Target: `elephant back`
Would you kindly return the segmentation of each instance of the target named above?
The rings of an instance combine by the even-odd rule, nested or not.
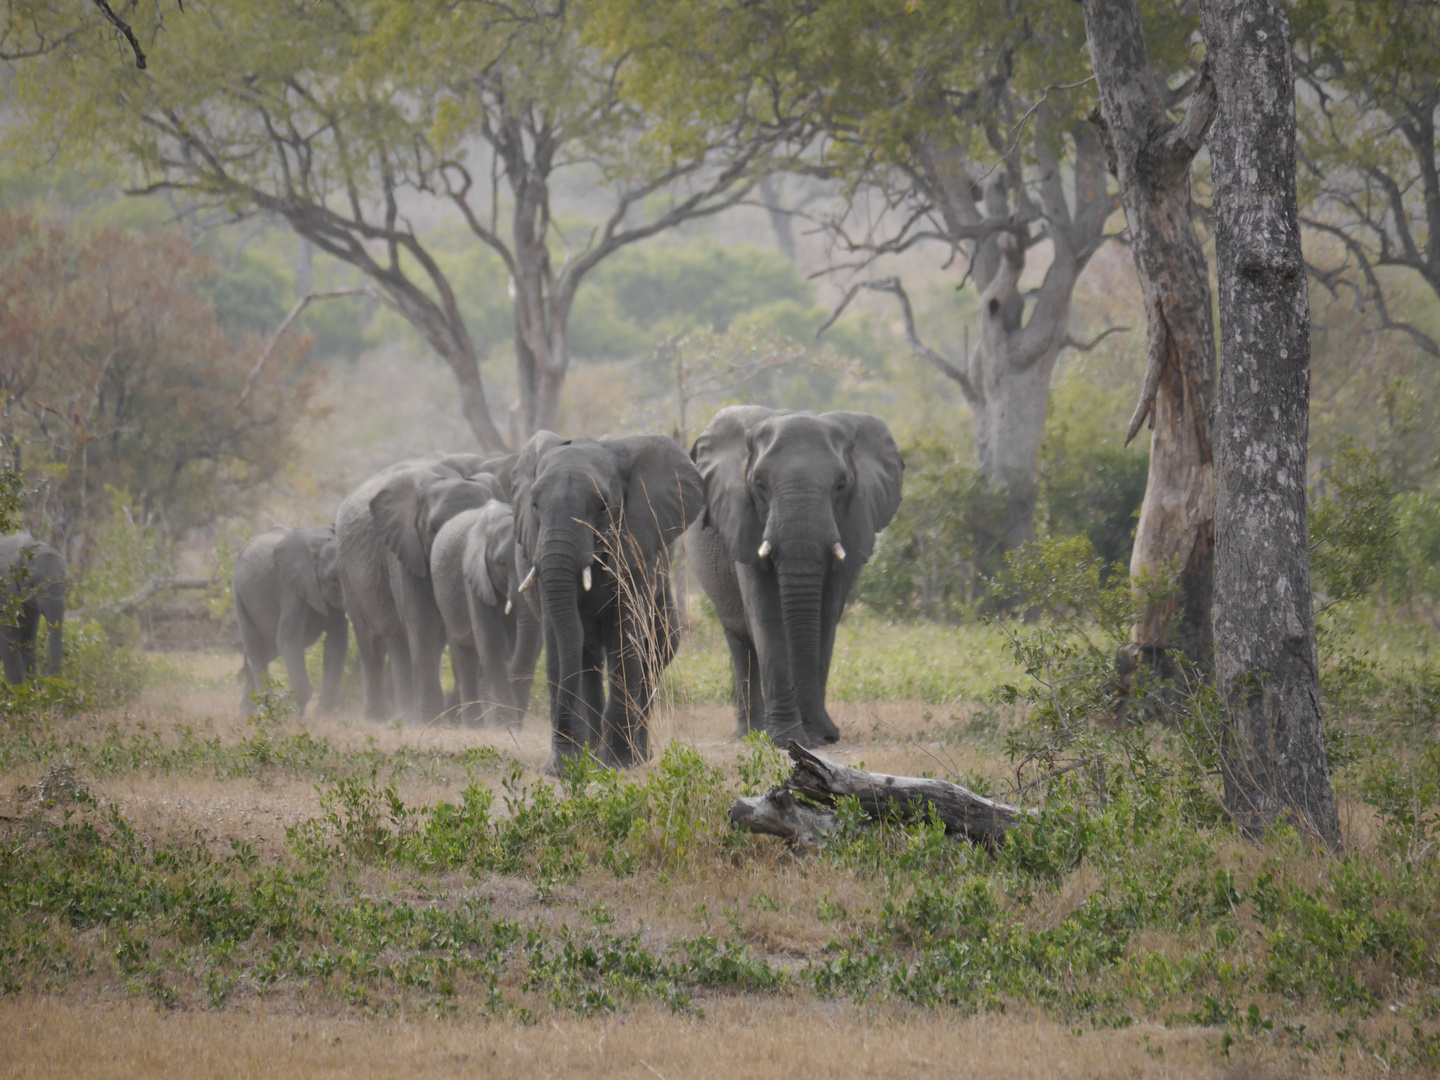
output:
[[[68,564],[63,554],[53,547],[39,540],[27,531],[21,531],[0,540],[0,572],[6,579],[0,584],[7,592],[13,589],[27,600],[42,599],[55,603],[62,603],[68,584]]]

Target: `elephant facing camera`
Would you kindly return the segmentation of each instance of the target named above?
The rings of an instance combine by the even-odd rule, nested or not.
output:
[[[702,510],[702,483],[696,467],[672,441],[660,436],[565,440],[551,432],[538,432],[529,440],[516,463],[512,479],[516,545],[515,570],[521,577],[520,590],[542,619],[551,705],[552,753],[546,770],[559,774],[566,760],[591,750],[606,766],[624,767],[649,759],[648,716],[660,677],[677,649],[680,619],[669,577],[670,548]]]
[[[756,405],[722,408],[695,442],[691,455],[704,482],[705,511],[686,532],[689,564],[713,603],[732,657],[739,736],[763,729],[780,747],[793,740],[805,746],[831,744],[841,736],[824,703],[836,629],[850,594],[874,548],[876,534],[889,524],[900,502],[904,462],[889,430],[877,417],[857,412],[810,413],[773,410]]]

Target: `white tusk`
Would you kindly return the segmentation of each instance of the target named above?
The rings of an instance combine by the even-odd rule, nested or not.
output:
[[[837,541],[832,547],[832,553],[838,561],[843,563],[846,557],[846,553],[841,543]]]
[[[769,558],[772,552],[770,541],[766,540],[761,543],[758,549],[757,554],[760,559],[765,559]]]
[[[582,569],[581,576],[581,580],[582,586],[585,592],[591,591],[592,585],[592,574],[591,567],[588,565]]]
[[[507,601],[505,606],[504,613],[507,616],[511,614],[513,609],[513,601],[507,597]]]
[[[537,578],[537,570],[533,565],[529,572],[518,588],[518,592],[523,594],[533,587]]]

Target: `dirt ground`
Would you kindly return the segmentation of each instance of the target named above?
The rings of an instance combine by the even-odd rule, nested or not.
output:
[[[1036,1016],[862,1007],[795,994],[697,997],[702,1015],[681,1016],[647,1004],[605,1018],[546,1013],[538,1022],[365,1013],[295,992],[238,997],[224,1009],[162,1009],[111,986],[81,981],[59,997],[34,993],[0,996],[0,1078],[532,1076],[539,1077],[808,1077],[1273,1077],[1297,1075],[1292,1062],[1222,1057],[1218,1030],[1141,1025],[1118,1031],[1066,1027]],[[821,899],[858,909],[868,903],[857,882],[818,879],[789,857],[754,861],[722,879],[702,878],[588,880],[542,901],[529,881],[503,878],[443,884],[483,892],[498,914],[545,921],[587,903],[603,902],[620,917],[617,927],[643,927],[647,940],[703,930],[724,911],[745,923],[746,938],[774,963],[801,963],[840,928],[812,915]],[[197,829],[221,851],[241,839],[261,855],[280,856],[288,828],[320,813],[320,797],[311,778],[218,779],[133,773],[111,778],[81,778],[101,801],[117,800],[135,829],[156,839]],[[999,772],[998,740],[990,719],[977,737],[953,738],[974,718],[964,710],[889,703],[835,707],[843,741],[825,752],[838,761],[893,773]],[[305,730],[343,749],[459,751],[482,744],[496,747],[536,776],[549,751],[547,725],[533,716],[519,733],[473,730],[447,725],[370,724],[354,716],[310,718]],[[249,730],[235,709],[237,694],[218,677],[230,668],[229,658],[199,656],[190,665],[211,688],[148,692],[140,704],[112,721],[128,728],[173,733],[180,724],[232,744]],[[719,704],[660,709],[653,729],[658,751],[672,739],[685,742],[714,764],[734,766],[733,711]],[[453,798],[456,777],[434,774],[402,783],[406,802]],[[0,814],[18,811],[38,777],[23,769],[0,778]],[[96,732],[93,718],[74,732]]]

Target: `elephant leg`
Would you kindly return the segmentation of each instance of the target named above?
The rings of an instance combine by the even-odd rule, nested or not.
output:
[[[333,713],[338,707],[345,664],[348,652],[348,621],[341,615],[330,620],[326,628],[322,667],[322,684],[318,707],[319,714]]]
[[[469,646],[452,644],[449,648],[455,679],[458,702],[454,716],[467,724],[477,723],[483,718],[485,710],[480,684],[480,659],[475,649]]]
[[[304,607],[298,605],[282,612],[276,635],[278,650],[285,666],[290,690],[295,699],[299,715],[303,716],[312,693],[312,685],[308,675],[305,657],[308,615]]]
[[[742,738],[763,726],[764,714],[763,694],[761,686],[759,659],[753,640],[747,635],[737,633],[726,628],[725,634],[731,657],[734,682],[734,693],[737,712],[736,738]]]
[[[527,710],[532,690],[534,673],[543,640],[539,619],[530,610],[528,604],[521,604],[516,611],[516,622],[512,645],[509,651],[508,668],[510,685],[521,719]]]
[[[609,767],[624,768],[649,759],[647,716],[655,672],[647,670],[647,643],[636,640],[629,618],[622,615],[606,626],[606,655],[609,677],[609,695],[603,716],[600,758]]]
[[[821,636],[819,652],[819,684],[822,697],[828,698],[828,678],[831,665],[838,624],[843,613],[845,600],[848,590],[832,586],[826,590],[822,598],[821,627]],[[819,732],[810,732],[811,745],[823,745],[826,741]]]
[[[5,676],[9,683],[17,685],[23,682],[25,677],[23,653],[21,646],[19,627],[11,625],[0,626],[0,650],[3,650],[3,661]]]
[[[601,745],[606,697],[605,678],[606,656],[603,644],[586,644],[582,652],[581,707],[580,714],[582,719],[581,730],[577,733],[582,738],[584,747],[597,752]]]
[[[545,625],[545,654],[551,701],[552,725],[552,753],[543,770],[553,775],[560,775],[566,761],[581,755],[591,745],[593,725],[590,716],[598,676],[599,691],[603,702],[603,673],[592,671],[590,649],[582,647],[581,664],[577,686],[566,683],[561,661],[562,645],[551,626]]]
[[[371,629],[368,620],[358,616],[353,619],[357,649],[361,659],[364,688],[364,717],[370,720],[382,720],[391,715],[393,698],[384,640]]]
[[[416,705],[414,693],[413,670],[408,639],[404,634],[383,636],[385,654],[388,661],[390,686],[393,697],[393,705],[391,713],[406,716],[416,715]]]
[[[440,678],[441,663],[446,647],[444,632],[436,612],[436,625],[425,623],[407,628],[408,647],[413,705],[409,715],[415,720],[428,721],[446,711],[446,697]]]
[[[258,626],[241,601],[237,600],[236,613],[240,629],[245,662],[242,674],[244,682],[239,710],[244,715],[249,715],[254,709],[254,695],[260,690],[268,676],[268,664],[276,655],[274,643],[266,633]]]
[[[753,645],[758,657],[764,709],[764,728],[778,747],[784,748],[791,739],[809,745],[791,675],[787,643],[785,639],[778,585],[772,573],[748,567],[739,567],[739,577]]]
[[[35,654],[39,625],[39,611],[35,605],[28,603],[23,606],[19,627],[24,678],[28,678],[34,675],[36,667],[36,658]]]
[[[479,669],[479,682],[487,726],[517,726],[523,721],[524,709],[519,705],[511,679],[509,666],[510,638],[504,616],[492,606],[472,598],[470,607],[472,632],[476,645]]]
[[[63,614],[53,619],[47,617],[47,636],[48,662],[46,672],[48,676],[59,676],[62,670],[64,653],[63,640]]]

